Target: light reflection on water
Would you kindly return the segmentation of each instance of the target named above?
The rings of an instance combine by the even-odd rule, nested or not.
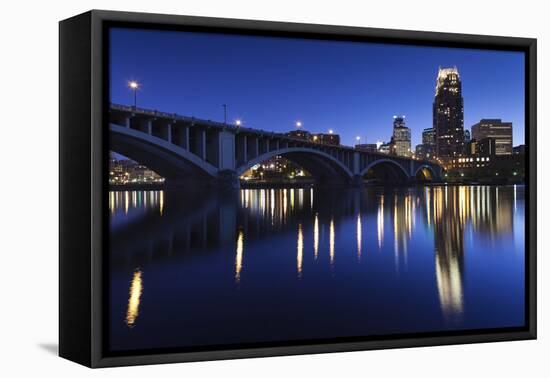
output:
[[[125,321],[128,327],[133,327],[136,320],[139,314],[139,309],[140,301],[142,290],[142,274],[140,270],[136,270],[133,275],[130,287],[128,303]]]
[[[235,281],[238,282],[240,281],[240,276],[242,268],[243,251],[244,247],[244,235],[242,230],[238,230],[238,234],[236,246],[235,269]]]
[[[477,328],[493,328],[522,325],[523,321],[523,253],[512,249],[523,244],[525,230],[513,228],[524,224],[524,186],[431,186],[427,187],[390,189],[373,188],[349,191],[325,192],[314,189],[244,189],[228,197],[218,194],[194,196],[162,191],[109,192],[109,211],[111,218],[111,308],[119,308],[121,300],[127,304],[125,323],[132,333],[121,329],[113,309],[111,342],[114,349],[199,345],[218,343],[265,341],[292,338],[330,337]],[[319,327],[313,324],[296,329],[287,317],[277,316],[279,311],[293,312],[300,318],[316,313]],[[206,323],[219,324],[219,339],[213,340],[203,331]],[[133,278],[129,296],[124,297],[120,282],[127,282],[129,274]],[[234,316],[231,331],[224,329],[222,313]],[[147,270],[148,286],[142,297],[141,272]],[[510,291],[515,297],[495,295],[497,289]],[[172,298],[179,298],[188,304],[184,307],[175,305]],[[324,292],[332,293],[331,302],[318,296]],[[185,327],[171,318],[188,320]],[[249,314],[262,314],[262,318],[252,319]],[[287,268],[293,265],[293,279]],[[148,300],[152,310],[146,315]],[[270,331],[260,324],[270,324]],[[345,309],[354,313],[342,315]]]

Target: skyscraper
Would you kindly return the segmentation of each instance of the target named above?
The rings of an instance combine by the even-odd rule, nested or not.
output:
[[[464,151],[464,114],[461,82],[458,70],[455,66],[454,68],[439,68],[435,92],[435,99],[433,105],[433,125],[436,135],[436,155],[441,158],[447,158],[455,156],[461,156]]]
[[[436,138],[435,129],[433,128],[425,128],[422,132],[422,146],[423,144],[422,150],[424,154],[424,156],[422,157],[428,158],[433,157],[436,147]]]
[[[478,142],[485,138],[490,138],[495,140],[495,147],[496,155],[512,155],[513,142],[512,123],[510,122],[504,122],[500,119],[482,119],[480,122],[472,126],[472,137]]]
[[[409,128],[405,126],[405,121],[404,116],[394,116],[393,129],[393,134],[394,150],[396,155],[401,156],[411,156],[411,133]]]

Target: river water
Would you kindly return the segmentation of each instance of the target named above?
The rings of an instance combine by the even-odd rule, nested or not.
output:
[[[438,186],[344,190],[292,189],[244,189],[231,194],[158,191],[113,191],[109,193],[110,232],[109,251],[109,346],[112,352],[166,348],[199,348],[263,342],[270,343],[368,336],[524,326],[525,234],[524,186],[509,186]]]

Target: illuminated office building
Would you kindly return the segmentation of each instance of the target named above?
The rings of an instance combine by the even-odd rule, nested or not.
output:
[[[440,68],[436,82],[435,97],[433,105],[433,126],[436,136],[436,155],[442,159],[455,157],[463,155],[464,149],[464,111],[461,82],[458,70],[455,66],[454,68]]]
[[[394,116],[393,127],[393,137],[394,151],[395,155],[402,156],[407,156],[407,157],[411,155],[411,133],[409,128],[405,124],[405,116]]]
[[[474,140],[479,141],[486,138],[490,138],[495,140],[495,155],[511,155],[513,151],[513,145],[512,122],[504,122],[500,119],[482,119],[480,122],[472,126],[472,136]]]

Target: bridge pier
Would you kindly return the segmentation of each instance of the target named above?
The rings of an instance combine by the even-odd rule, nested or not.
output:
[[[239,177],[235,171],[231,170],[223,170],[218,173],[217,181],[219,189],[224,190],[229,190],[240,189],[240,181]]]
[[[352,181],[352,187],[357,188],[363,188],[364,186],[364,181],[362,176],[360,175],[354,175]]]

